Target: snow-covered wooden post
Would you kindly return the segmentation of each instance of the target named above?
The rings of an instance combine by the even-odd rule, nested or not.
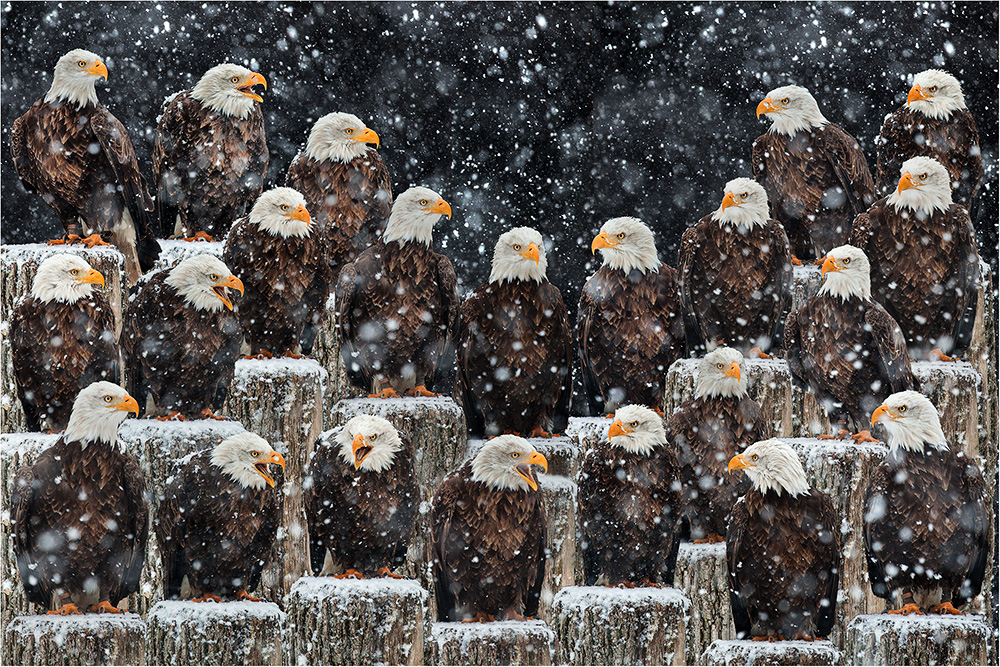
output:
[[[224,243],[220,241],[211,242],[199,241],[190,242],[178,239],[162,239],[158,241],[161,248],[161,252],[151,271],[156,271],[173,268],[181,262],[192,257],[203,254],[209,254],[221,259],[224,251]]]
[[[682,543],[678,552],[674,583],[691,601],[691,609],[686,625],[686,664],[695,664],[713,641],[733,639],[735,635],[730,605],[728,574],[725,543],[709,544]]]
[[[846,631],[845,664],[852,665],[984,665],[995,664],[996,656],[992,655],[990,649],[993,630],[982,616],[913,615],[907,616],[883,614],[858,615],[850,623]]]
[[[813,264],[812,260],[808,260],[801,266],[793,267],[792,301],[790,310],[798,310],[808,299],[817,294],[824,281],[822,274],[821,266]]]
[[[685,623],[692,604],[682,591],[674,588],[635,588],[631,589],[574,586],[564,588],[555,595],[551,610],[552,626],[556,634],[558,665],[685,665]]]
[[[565,435],[578,445],[580,459],[593,447],[607,439],[612,420],[603,415],[598,417],[570,417]]]
[[[104,291],[115,315],[116,334],[121,332],[122,318],[122,305],[127,289],[122,277],[124,257],[113,247],[101,246],[90,249],[82,245],[66,245],[50,246],[43,244],[25,244],[21,245],[3,245],[0,249],[0,373],[3,379],[0,389],[0,432],[6,433],[26,431],[26,421],[17,394],[13,374],[9,337],[10,333],[9,326],[14,307],[25,294],[29,293],[39,265],[46,259],[54,255],[68,253],[80,256],[105,277]]]
[[[228,393],[224,414],[242,423],[244,427],[266,439],[285,458],[283,526],[279,531],[270,565],[262,574],[261,588],[266,598],[276,601],[284,597],[296,579],[309,572],[307,531],[302,498],[302,485],[305,470],[315,442],[323,429],[323,398],[327,372],[313,359],[276,358],[263,360],[241,359],[237,361],[235,374]]]
[[[147,617],[147,637],[145,649],[145,660],[147,665],[211,665],[215,667],[227,665],[280,665],[282,660],[281,645],[281,633],[285,615],[276,604],[268,602],[251,602],[201,603],[186,601],[160,601],[152,608]]]
[[[88,614],[73,616],[17,616],[5,629],[3,635],[3,647],[0,664],[11,665],[144,665],[144,644],[146,625],[136,613],[122,615],[104,614]]]
[[[942,362],[920,361],[911,365],[920,392],[926,395],[936,407],[939,414],[943,432],[953,446],[962,448],[973,457],[980,454],[979,420],[981,416],[989,418],[985,411],[989,409],[987,396],[982,392],[982,377],[975,367],[966,362]]]
[[[553,650],[555,635],[542,620],[525,621],[506,621],[482,623],[468,623],[454,622],[433,624],[427,652],[430,658],[426,664],[441,665],[553,665]]]
[[[427,606],[428,593],[415,581],[383,578],[361,580],[326,577],[304,577],[295,582],[285,600],[286,618],[283,645],[284,665],[301,665],[424,664],[424,645],[431,629]]]
[[[755,666],[821,666],[841,664],[841,654],[831,641],[796,641],[758,642],[750,640],[716,640],[699,658],[697,665]]]

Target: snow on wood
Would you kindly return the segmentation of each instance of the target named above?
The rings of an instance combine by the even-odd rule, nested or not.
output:
[[[818,293],[819,288],[823,285],[824,280],[820,266],[811,263],[810,259],[805,265],[793,267],[793,277],[791,310],[797,310],[809,299]]]
[[[285,616],[275,603],[249,601],[218,603],[200,603],[185,601],[160,601],[150,611],[147,618],[146,665],[281,665],[281,631]]]
[[[904,616],[884,614],[858,615],[847,626],[846,637],[845,663],[851,665],[983,665],[994,664],[996,657],[990,654],[990,640],[994,632],[983,616],[914,615]]]
[[[606,440],[612,421],[605,416],[599,417],[570,417],[565,435],[578,444],[581,457],[591,448],[600,442]]]
[[[692,603],[679,589],[649,587],[626,589],[595,586],[591,587],[571,586],[558,591],[552,603],[551,617],[556,636],[558,664],[583,665],[685,664],[685,625]]]
[[[524,621],[504,621],[481,623],[468,623],[454,622],[433,624],[428,650],[430,657],[428,664],[441,665],[552,665],[555,634],[542,620]]]
[[[101,246],[89,249],[82,245],[68,245],[50,246],[43,244],[25,244],[21,245],[3,245],[0,249],[0,373],[3,379],[0,383],[0,432],[5,433],[19,432],[27,429],[22,407],[18,398],[14,379],[9,341],[9,328],[13,310],[24,295],[29,293],[38,267],[44,260],[54,255],[66,253],[79,255],[105,277],[104,291],[115,315],[115,332],[120,334],[122,322],[122,306],[127,287],[122,278],[124,259],[116,248]]]
[[[263,360],[241,359],[237,361],[233,382],[230,386],[223,414],[242,423],[245,428],[263,437],[285,458],[283,523],[276,540],[270,566],[263,571],[260,589],[268,599],[279,600],[289,591],[293,582],[309,571],[308,544],[302,497],[302,484],[307,463],[323,426],[323,396],[328,373],[313,359],[276,358]]]
[[[943,432],[953,446],[962,448],[973,457],[979,455],[979,418],[989,409],[987,397],[981,392],[982,376],[969,362],[942,362],[922,361],[912,363],[912,369],[919,386],[919,391],[928,397],[938,410]]]
[[[699,665],[752,666],[786,666],[841,665],[841,654],[831,641],[778,641],[774,642],[743,640],[717,640],[700,656]]]
[[[158,242],[161,248],[161,252],[154,265],[152,272],[167,269],[171,269],[184,260],[203,254],[210,254],[222,260],[224,245],[222,241],[209,242],[201,241],[190,242],[179,239],[160,239]]]
[[[146,625],[136,613],[121,614],[89,614],[73,616],[17,616],[5,629],[0,665],[143,665]]]
[[[335,405],[343,398],[358,398],[366,396],[366,392],[351,385],[347,377],[341,354],[340,344],[335,325],[335,294],[331,293],[325,306],[324,317],[318,328],[311,355],[329,373],[324,400],[324,428],[329,429],[335,426],[333,419]]]
[[[681,543],[678,553],[674,583],[691,601],[691,609],[686,625],[686,664],[694,664],[714,641],[720,639],[731,639],[735,637],[729,598],[728,574],[725,543],[709,544]]]
[[[545,474],[540,474],[539,479],[539,489],[543,494],[547,525],[546,533],[547,537],[546,551],[547,559],[541,597],[540,615],[544,615],[550,607],[553,597],[562,587],[575,585],[577,515],[576,514],[577,485],[573,479],[565,476]]]
[[[295,582],[285,600],[287,615],[283,642],[284,664],[299,665],[424,664],[424,639],[430,636],[430,627],[427,592],[415,581],[384,578],[360,580],[325,577],[304,577]]]

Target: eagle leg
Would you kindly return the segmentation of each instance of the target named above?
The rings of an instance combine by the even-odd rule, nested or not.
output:
[[[401,398],[395,391],[392,387],[386,387],[376,394],[370,394],[368,398],[379,398],[383,399],[396,398]]]
[[[156,420],[161,421],[187,421],[187,418],[181,413],[177,411],[171,411],[167,416],[156,417]]]
[[[47,615],[78,615],[84,613],[79,610],[75,604],[71,602],[67,602],[60,607],[59,609],[46,612]]]
[[[492,622],[496,619],[491,615],[479,612],[470,618],[466,619],[463,619],[462,623],[481,623]]]
[[[851,435],[849,431],[842,429],[835,435],[823,434],[817,435],[817,439],[822,440],[830,440],[843,439]]]
[[[99,604],[90,606],[88,611],[94,613],[107,613],[122,614],[127,613],[123,610],[113,606],[109,601],[101,601]]]
[[[201,411],[200,416],[204,419],[208,419],[222,421],[227,421],[227,418],[220,416],[216,415],[211,409],[207,408]]]
[[[364,575],[360,572],[353,568],[349,568],[343,573],[335,576],[332,578],[339,579],[345,579],[350,578],[361,579],[365,579]]]
[[[928,353],[928,359],[932,361],[951,362],[956,362],[960,361],[959,358],[946,355],[940,348],[935,348]]]
[[[553,434],[546,431],[540,426],[535,426],[530,433],[529,437],[534,438],[552,438]]]
[[[705,538],[701,539],[693,540],[692,544],[713,544],[725,542],[725,537],[715,533],[709,533]]]
[[[947,601],[941,604],[932,606],[929,610],[929,613],[937,614],[958,615],[966,615],[966,613],[954,607],[950,601]]]
[[[863,430],[858,433],[851,436],[854,441],[858,443],[867,442],[878,442],[880,441],[874,438],[869,430]]]
[[[900,609],[890,610],[886,613],[892,614],[911,615],[909,614],[924,615],[919,606],[912,602],[910,602],[903,605]]]
[[[79,242],[89,248],[92,248],[96,246],[108,246],[112,245],[103,240],[100,235],[95,233],[85,238],[81,238]]]
[[[222,603],[222,598],[214,594],[208,593],[201,597],[192,599],[192,602],[207,602],[211,601],[213,602]]]
[[[62,238],[49,240],[46,245],[68,245],[80,242],[82,238],[78,235],[74,234],[68,234]]]
[[[387,567],[381,567],[376,573],[377,576],[383,577],[387,577],[395,579],[405,579],[406,577],[399,575],[395,574]]]
[[[263,598],[254,597],[248,594],[245,589],[240,589],[237,594],[236,597],[237,600],[242,600],[254,602],[259,602],[263,601]]]
[[[762,351],[759,347],[755,346],[756,347],[751,348],[747,354],[748,358],[772,359],[773,355],[768,354]]]
[[[206,232],[200,231],[195,233],[192,237],[184,237],[183,239],[184,241],[193,242],[198,241],[213,242],[216,240]]]
[[[412,390],[407,390],[406,394],[412,396],[432,397],[436,397],[440,395],[430,391],[422,384],[415,386]]]

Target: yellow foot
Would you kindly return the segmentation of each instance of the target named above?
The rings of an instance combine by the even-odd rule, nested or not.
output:
[[[760,348],[755,346],[749,350],[747,357],[751,358],[771,359],[774,357],[771,355],[763,352]]]
[[[77,615],[82,614],[74,603],[66,603],[59,608],[59,609],[46,612],[47,615]]]
[[[368,398],[378,398],[385,399],[396,398],[400,398],[393,388],[388,387],[376,394],[370,394]]]
[[[663,419],[665,415],[661,407],[657,406],[650,406],[650,410],[651,409],[658,414],[657,415],[661,417]]]
[[[74,234],[70,234],[65,237],[60,239],[53,239],[48,241],[46,245],[68,245],[78,243],[81,241],[81,237]]]
[[[468,619],[465,619],[461,622],[466,623],[479,623],[494,622],[494,618],[492,615],[480,613],[476,613],[474,616]]]
[[[345,579],[350,578],[361,579],[365,579],[364,575],[360,572],[355,569],[351,568],[339,575],[334,576],[335,579]]]
[[[242,589],[237,592],[236,599],[241,600],[256,602],[260,602],[264,600],[262,598],[254,597],[248,594],[246,590]]]
[[[724,537],[718,534],[711,533],[705,538],[692,541],[695,544],[712,544],[721,543],[725,541]]]
[[[383,577],[387,577],[395,579],[405,579],[405,577],[401,575],[394,574],[388,567],[382,567],[376,572],[376,576]]]
[[[524,616],[513,610],[508,610],[505,614],[503,621],[504,620],[518,621],[522,622],[528,620]]]
[[[200,416],[204,419],[208,419],[222,421],[228,420],[224,417],[222,417],[217,415],[209,409],[207,408],[200,413]]]
[[[90,606],[87,610],[92,613],[107,613],[122,614],[127,613],[123,610],[115,607],[108,601],[101,601],[99,604]]]
[[[406,392],[409,396],[434,397],[440,396],[435,393],[430,391],[422,384],[421,384]]]
[[[956,357],[948,356],[939,348],[934,348],[928,355],[928,359],[933,361],[950,362],[957,362],[960,360]]]
[[[210,602],[222,603],[222,598],[214,594],[204,594],[202,597],[192,599],[193,602]]]
[[[300,359],[304,358],[304,355],[295,353],[289,350],[285,351],[283,356],[289,358],[296,359]]]
[[[171,411],[168,415],[154,418],[159,421],[187,421],[186,417],[178,411]]]
[[[109,244],[103,240],[99,234],[92,234],[85,238],[80,239],[80,243],[84,245],[89,248],[92,248],[96,246],[109,246]]]
[[[534,438],[552,438],[553,434],[546,431],[540,426],[535,426],[532,430],[529,437]]]
[[[794,266],[801,266],[803,265],[802,261],[793,255],[791,258],[791,264]],[[755,640],[759,640],[756,637]]]
[[[947,601],[942,604],[933,606],[929,609],[929,613],[937,614],[956,615],[966,615],[966,613],[954,607],[950,601]]]
[[[752,640],[759,642],[766,641],[771,642],[780,641],[784,641],[784,638],[780,635],[769,635],[765,636],[752,637]]]
[[[817,439],[824,440],[830,440],[843,439],[851,435],[849,431],[843,430],[839,430],[838,434],[834,435],[824,434],[817,435]]]
[[[802,641],[812,642],[821,641],[821,638],[805,634],[797,634],[794,638],[795,640]]]
[[[182,240],[192,242],[198,241],[214,242],[214,238],[208,234],[202,231],[200,231],[195,233],[192,237],[186,237]]]
[[[890,610],[886,613],[892,614],[909,615],[913,614],[920,615],[924,615],[924,612],[913,602],[905,604],[901,609]]]
[[[606,416],[607,419],[614,419],[615,414],[613,413],[608,413]]]
[[[629,589],[636,588],[636,585],[631,582],[627,581],[624,581],[619,583],[616,587],[621,588]]]
[[[872,435],[869,430],[864,430],[856,434],[851,435],[851,437],[854,441],[858,443],[867,442],[879,442],[879,440],[875,439]]]
[[[274,355],[270,351],[266,350],[261,350],[256,354],[252,354],[246,355],[242,358],[249,359],[273,359]]]

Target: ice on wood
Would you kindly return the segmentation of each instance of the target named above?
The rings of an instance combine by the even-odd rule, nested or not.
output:
[[[432,624],[430,648],[431,654],[429,664],[444,665],[553,665],[555,634],[542,620],[526,621],[502,621],[483,623],[469,623],[453,622]]]
[[[128,613],[122,615],[100,614],[87,614],[75,616],[17,616],[3,631],[3,646],[0,663],[6,665],[116,665],[143,664],[146,625],[137,614]]]
[[[845,663],[851,665],[891,664],[896,665],[986,665],[995,663],[996,658],[991,649],[994,632],[983,616],[907,615],[874,614],[856,616],[847,626]]]
[[[699,665],[733,666],[784,666],[837,665],[841,664],[841,654],[831,641],[802,641],[757,642],[750,640],[717,640],[700,656]]]
[[[219,603],[202,603],[186,601],[160,601],[152,608],[147,617],[146,664],[173,665],[281,665],[281,631],[286,616],[275,603],[246,601]]]

